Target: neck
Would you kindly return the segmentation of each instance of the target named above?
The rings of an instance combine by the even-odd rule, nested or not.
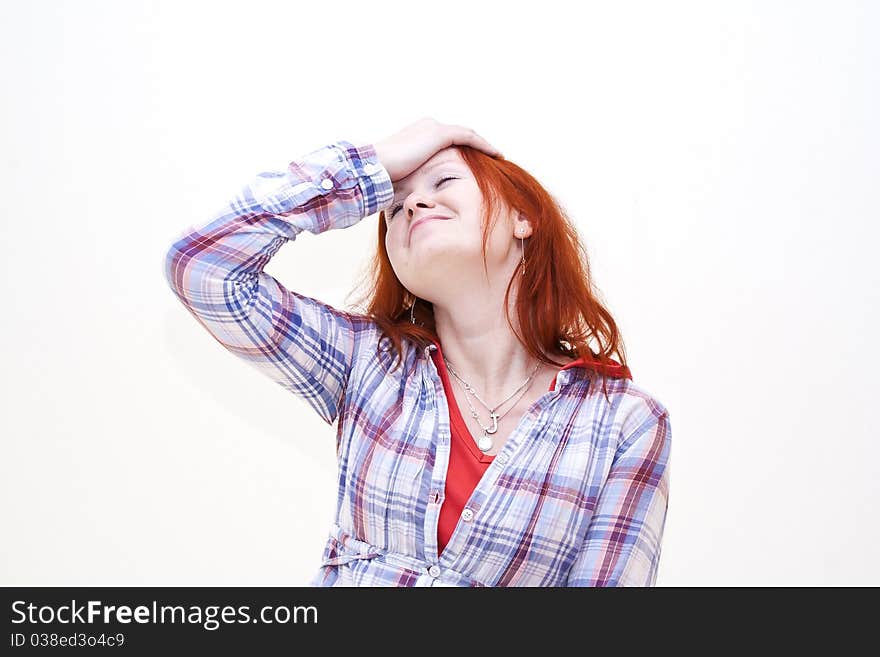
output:
[[[469,306],[458,301],[453,312],[441,304],[434,302],[434,314],[436,330],[441,343],[443,356],[459,376],[476,390],[477,395],[489,405],[497,404],[518,390],[534,371],[536,379],[546,366],[542,364],[535,370],[538,360],[528,354],[508,324],[500,305],[476,301]],[[516,320],[511,314],[511,322]]]

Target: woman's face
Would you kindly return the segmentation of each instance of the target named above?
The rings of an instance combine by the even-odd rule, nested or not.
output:
[[[444,301],[447,295],[483,274],[482,253],[482,226],[483,198],[475,178],[455,147],[449,147],[438,152],[410,175],[394,183],[394,198],[385,213],[387,231],[385,238],[386,248],[392,267],[401,283],[416,296],[433,302]],[[487,262],[489,271],[509,260],[513,234],[509,221],[498,220],[487,244]]]

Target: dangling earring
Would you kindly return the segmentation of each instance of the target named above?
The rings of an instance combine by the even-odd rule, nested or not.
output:
[[[523,232],[521,228],[518,232],[521,242],[522,264],[522,275],[525,275],[525,269],[524,246],[524,241],[522,235]]]
[[[415,325],[414,313],[414,309],[415,305],[417,299],[413,298],[415,299],[411,305],[410,310],[411,324]]]

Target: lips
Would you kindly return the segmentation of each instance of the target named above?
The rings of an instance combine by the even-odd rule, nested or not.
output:
[[[408,240],[408,244],[411,237],[412,233],[415,227],[424,222],[431,220],[447,220],[450,218],[445,216],[437,215],[428,215],[418,219],[411,224],[409,229]]]

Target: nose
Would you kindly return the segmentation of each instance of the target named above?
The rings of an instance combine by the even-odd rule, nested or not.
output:
[[[417,197],[417,200],[411,201],[408,200],[406,204],[408,218],[412,218],[414,213],[414,209],[417,207],[425,208],[434,207],[434,202],[427,199],[423,197]]]

